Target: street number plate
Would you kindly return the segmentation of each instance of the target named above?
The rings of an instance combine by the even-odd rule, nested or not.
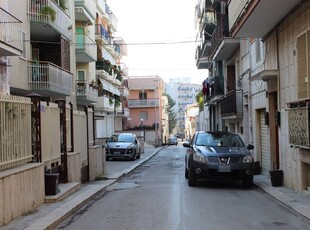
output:
[[[231,172],[231,166],[227,164],[222,164],[224,165],[219,165],[218,171],[221,172]]]

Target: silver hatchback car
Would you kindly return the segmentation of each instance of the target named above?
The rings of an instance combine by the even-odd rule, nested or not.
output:
[[[136,135],[132,133],[121,133],[119,134],[113,134],[106,142],[105,146],[106,156],[106,160],[108,160],[111,158],[123,158],[132,160],[139,159],[140,159],[141,151],[141,146],[139,141]]]

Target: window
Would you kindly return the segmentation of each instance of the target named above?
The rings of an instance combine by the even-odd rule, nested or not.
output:
[[[143,92],[139,92],[139,99],[147,99],[147,93],[142,91]]]
[[[80,81],[85,81],[85,70],[77,70],[77,80]]]
[[[310,36],[310,31],[307,31],[307,32],[303,34],[297,38],[297,71],[298,95],[298,99],[303,99],[308,98],[310,94],[309,90],[310,86],[308,79],[309,72],[308,67],[310,63],[310,59],[308,55],[308,50],[310,46],[309,42]]]
[[[140,120],[143,119],[144,121],[148,119],[148,112],[146,111],[140,111],[140,116],[139,114]]]

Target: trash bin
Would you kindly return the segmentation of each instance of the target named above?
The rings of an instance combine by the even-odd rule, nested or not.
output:
[[[274,187],[281,186],[283,186],[283,171],[281,170],[272,170],[268,172],[270,172],[271,185]]]
[[[59,173],[55,173],[57,174],[45,174],[45,195],[56,195],[59,191],[58,187]]]

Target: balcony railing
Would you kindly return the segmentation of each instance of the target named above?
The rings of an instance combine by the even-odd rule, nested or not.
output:
[[[118,21],[114,14],[110,9],[108,13],[109,17],[109,25],[110,25],[112,30],[114,31],[112,32],[116,32],[117,30],[117,23]]]
[[[28,17],[31,22],[33,22],[46,23],[56,31],[57,31],[69,39],[72,40],[72,34],[70,29],[72,25],[72,20],[66,13],[55,1],[51,0],[42,0],[37,3],[39,1],[28,0]],[[42,31],[38,31],[36,32],[40,32]],[[53,13],[50,12],[55,12]]]
[[[228,16],[226,15],[221,15],[217,22],[217,24],[214,31],[212,35],[211,42],[211,53],[215,53],[213,52],[218,48],[219,44],[223,41],[223,38],[228,37],[229,37],[228,20]]]
[[[128,88],[127,88],[123,86],[122,86],[119,88],[121,96],[123,96],[127,98],[129,94],[129,92]]]
[[[89,82],[85,81],[76,81],[76,90],[77,104],[82,105],[88,105],[88,104],[97,102],[98,92],[98,90],[93,87],[91,87]]]
[[[95,27],[95,33],[96,39],[101,39],[106,42],[104,43],[107,44],[109,40],[109,36],[107,31],[103,25],[101,24],[96,24]]]
[[[207,104],[209,103],[213,104],[212,103],[218,100],[224,93],[224,80],[223,76],[216,76],[214,77],[213,77],[209,80],[208,81],[206,93],[204,96],[205,101]]]
[[[95,41],[94,41],[86,34],[81,33],[77,33],[76,36],[76,58],[77,62],[91,62],[96,61],[97,57],[97,47]]]
[[[29,90],[34,91],[43,96],[58,96],[60,95],[67,96],[71,95],[72,87],[72,73],[69,72],[49,62],[31,62],[28,66],[28,76]]]
[[[96,11],[96,4],[94,1],[88,0],[75,0],[74,2],[75,6],[75,10],[76,20],[87,21],[89,20],[90,21],[94,20],[96,17],[95,13]]]
[[[0,48],[0,49],[2,56],[20,55],[21,53],[22,48],[21,29],[21,24],[23,23],[8,12],[1,8],[0,9],[0,41],[8,45],[9,46],[6,50],[2,52],[2,48]],[[11,47],[15,48],[11,51]]]
[[[154,107],[158,107],[159,105],[159,100],[157,99],[129,99],[128,102],[128,107],[131,108],[139,108]]]
[[[242,116],[243,112],[243,94],[242,90],[235,90],[230,92],[226,95],[220,100],[221,106],[221,114],[223,117],[230,116]]]
[[[103,111],[114,112],[114,106],[115,108],[114,102],[115,104],[115,100],[116,99],[105,96],[100,96],[102,97],[98,97],[96,107],[95,105],[95,110],[99,111]]]

